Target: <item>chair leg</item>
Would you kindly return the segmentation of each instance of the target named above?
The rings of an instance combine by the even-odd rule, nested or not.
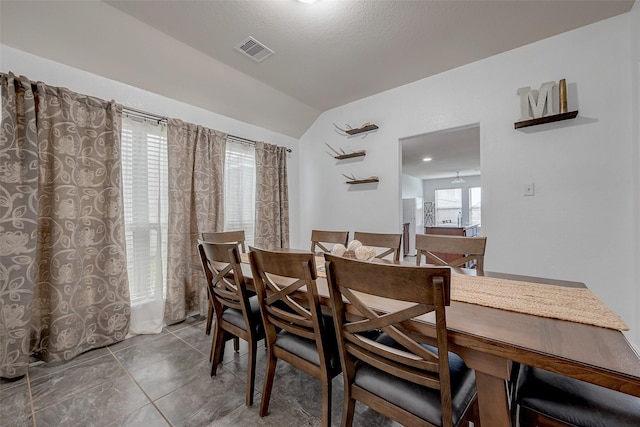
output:
[[[207,318],[206,327],[205,331],[207,335],[210,335],[212,325],[214,310],[213,304],[209,301],[208,313]]]
[[[322,386],[323,386],[322,416],[322,427],[331,427],[331,410],[332,378],[326,378],[323,382]]]
[[[211,343],[209,359],[210,363],[213,361],[214,356],[214,352],[216,344],[216,339],[217,333],[216,331],[218,330],[217,325],[217,320],[214,326],[214,333],[211,338]],[[209,336],[210,331],[207,333]]]
[[[248,360],[247,373],[247,379],[246,402],[245,402],[247,406],[251,406],[253,403],[253,399],[255,384],[256,359],[257,353],[257,342],[254,340],[250,340],[248,344],[249,344]]]
[[[263,417],[267,415],[268,413],[269,404],[277,362],[277,358],[273,355],[271,351],[268,351],[267,360],[267,366],[265,374],[261,404],[260,409],[260,416]]]
[[[224,350],[225,335],[225,331],[221,329],[216,327],[214,330],[212,345],[213,352],[211,372],[210,375],[215,377],[217,370],[217,368],[221,360],[221,357]]]
[[[222,342],[220,351],[220,355],[218,360],[218,364],[222,363],[222,361],[224,357],[224,352],[226,340],[229,340],[228,335],[225,331],[222,336]],[[214,359],[214,352],[217,333],[216,331],[218,327],[214,326],[214,333],[212,337],[212,343],[211,345],[209,361],[212,362]]]
[[[345,389],[344,394],[344,398],[342,414],[342,427],[350,427],[352,426],[356,401],[350,397],[350,393]]]
[[[238,337],[234,337],[234,351],[237,352],[239,351],[239,339]]]
[[[210,354],[209,359],[210,363],[213,361],[215,345],[215,333],[214,336],[212,338],[210,349]]]

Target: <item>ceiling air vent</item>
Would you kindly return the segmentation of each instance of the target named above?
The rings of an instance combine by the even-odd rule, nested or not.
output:
[[[263,44],[259,42],[252,37],[248,37],[233,48],[245,54],[257,62],[260,62],[274,54],[274,52]]]

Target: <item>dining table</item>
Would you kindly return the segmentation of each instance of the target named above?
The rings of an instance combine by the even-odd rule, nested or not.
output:
[[[491,427],[506,427],[512,425],[507,385],[514,362],[539,368],[629,394],[640,397],[640,358],[633,347],[620,330],[550,317],[520,312],[452,299],[446,309],[449,350],[459,355],[469,367],[475,370],[481,425]],[[517,284],[562,287],[557,289],[587,289],[584,283],[462,268],[452,268],[452,283],[468,278],[491,278]],[[433,312],[413,319],[410,326],[413,332],[421,335],[427,340],[435,338],[435,320]],[[328,285],[324,270],[324,259],[316,256],[315,261],[318,274],[316,282],[321,302],[327,308],[330,304]],[[392,311],[396,302],[382,298],[371,297],[361,299],[376,311]],[[244,255],[242,269],[251,284],[251,272],[247,259]],[[287,252],[296,251],[292,249],[280,249]],[[395,262],[380,260],[374,262]]]

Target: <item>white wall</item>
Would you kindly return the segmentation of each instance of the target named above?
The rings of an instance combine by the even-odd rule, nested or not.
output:
[[[297,139],[233,119],[159,95],[112,80],[14,49],[0,44],[0,71],[5,72],[13,72],[16,76],[23,75],[34,81],[42,81],[49,85],[66,87],[75,92],[89,95],[108,100],[113,99],[124,106],[201,125],[237,136],[287,147],[293,149],[287,158],[290,207],[290,232],[292,242],[298,242],[299,218],[299,180]]]
[[[402,190],[401,194],[403,199],[410,198],[423,198],[423,181],[420,179],[406,174],[402,174]]]
[[[628,323],[633,330],[628,335],[637,345],[640,341],[637,252],[638,203],[631,194],[638,189],[637,140],[631,139],[638,120],[632,117],[632,84],[639,76],[632,77],[632,24],[638,25],[638,3],[633,12],[622,15],[388,91],[323,113],[300,140],[301,182],[301,236],[308,236],[312,227],[376,231],[401,231],[400,139],[415,135],[480,123],[483,202],[482,232],[491,241],[485,267],[490,270],[584,282],[591,289]],[[570,110],[579,109],[578,119],[518,130],[513,125],[520,115],[517,89],[526,85],[537,89],[543,82],[566,78],[569,86]],[[325,152],[323,141],[336,145],[367,149],[367,155],[362,162],[338,166]],[[378,124],[379,130],[363,137],[347,138],[336,133],[332,123],[356,126],[367,122]],[[346,185],[339,173],[354,173],[359,176],[379,175],[379,185],[362,188]],[[535,197],[523,197],[523,185],[535,182]]]
[[[632,218],[636,219],[633,225],[632,229],[635,236],[635,254],[634,258],[636,291],[636,313],[640,311],[640,290],[638,290],[638,285],[640,281],[640,245],[640,224],[638,220],[640,216],[640,2],[636,1],[630,14],[631,28],[632,51],[631,55],[632,59],[632,93],[635,94],[631,110],[632,114],[632,149],[633,175],[632,198],[634,201],[634,206],[632,209]],[[636,330],[635,341],[636,344],[640,342],[640,331]],[[639,322],[640,324],[640,314],[636,314],[636,329]]]

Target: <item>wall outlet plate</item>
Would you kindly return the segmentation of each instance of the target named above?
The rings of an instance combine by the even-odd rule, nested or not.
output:
[[[524,189],[524,196],[534,196],[535,192],[535,184],[533,183],[529,183],[531,184],[525,184]]]

